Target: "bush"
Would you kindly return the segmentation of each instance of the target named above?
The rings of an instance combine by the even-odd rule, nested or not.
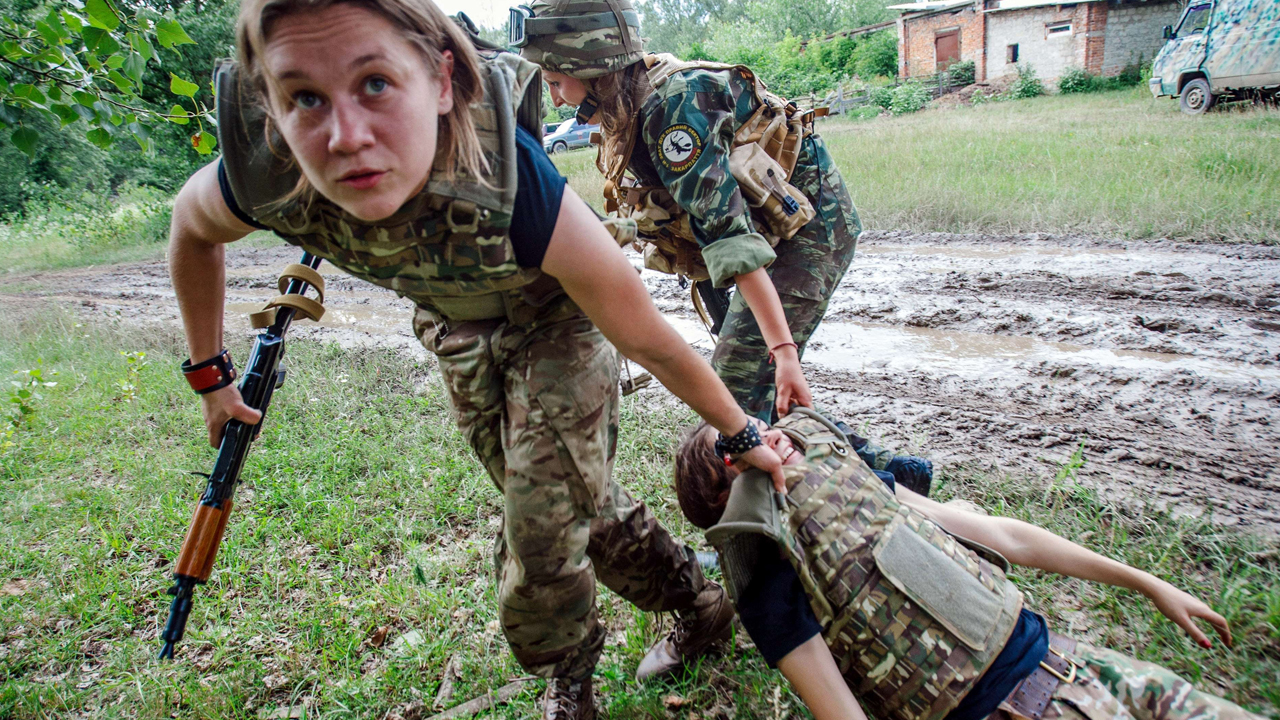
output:
[[[886,110],[891,110],[894,94],[892,88],[883,87],[872,87],[869,92],[871,103]]]
[[[887,77],[896,77],[898,68],[897,32],[887,30],[870,34],[863,39],[857,48],[853,63],[853,71],[864,79],[880,76]]]
[[[1059,91],[1063,94],[1075,94],[1092,92],[1096,90],[1096,78],[1081,68],[1069,68],[1058,80]]]
[[[976,69],[974,61],[964,61],[952,64],[947,71],[948,84],[955,86],[967,86],[974,83],[976,75]]]
[[[924,108],[930,99],[929,92],[919,83],[909,81],[893,89],[889,111],[895,115],[901,115],[918,111]]]
[[[1011,86],[1007,94],[1013,99],[1026,99],[1044,95],[1044,89],[1033,68],[1029,65],[1018,64],[1018,78]]]

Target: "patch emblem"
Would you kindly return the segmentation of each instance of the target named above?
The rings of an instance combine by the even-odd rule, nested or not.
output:
[[[672,172],[680,173],[689,169],[696,161],[700,155],[702,148],[702,141],[694,129],[686,124],[675,124],[665,129],[659,137],[660,158],[664,166]]]

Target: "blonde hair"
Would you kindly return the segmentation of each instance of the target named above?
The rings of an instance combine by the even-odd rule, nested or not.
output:
[[[277,80],[264,71],[262,60],[268,37],[275,22],[291,14],[317,11],[340,5],[349,5],[366,9],[388,19],[421,54],[429,70],[438,78],[444,65],[443,50],[450,50],[454,59],[451,75],[453,106],[439,121],[437,161],[442,161],[445,174],[451,178],[459,167],[482,183],[489,168],[470,113],[470,105],[483,98],[484,84],[479,58],[469,37],[430,0],[244,0],[237,22],[236,33],[238,58],[243,77],[258,97],[267,117],[266,138],[273,152],[292,160],[292,153],[281,143],[273,142],[273,109],[269,100],[269,87],[279,89]],[[298,186],[280,202],[301,198],[310,203],[316,191],[301,173]]]

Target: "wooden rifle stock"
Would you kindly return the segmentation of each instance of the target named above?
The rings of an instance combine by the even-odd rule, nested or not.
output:
[[[174,571],[174,585],[167,591],[174,596],[168,621],[161,635],[164,644],[159,657],[165,659],[172,658],[177,643],[182,639],[193,602],[195,586],[208,580],[231,514],[234,491],[250,445],[257,436],[263,421],[251,426],[231,419],[225,426],[215,465],[195,512]],[[305,252],[300,262],[303,267],[291,266],[281,278],[283,296],[271,302],[276,308],[273,322],[257,336],[239,386],[243,400],[250,407],[261,411],[264,419],[272,394],[284,382],[284,370],[280,368],[284,337],[296,314],[310,315],[288,299],[290,295],[302,295],[313,286],[323,299],[323,282],[315,271],[322,259]],[[317,303],[318,312],[323,314],[323,308]],[[301,308],[311,307],[302,302]]]

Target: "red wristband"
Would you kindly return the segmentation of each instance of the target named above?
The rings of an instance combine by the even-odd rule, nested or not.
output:
[[[222,352],[209,359],[193,365],[189,359],[182,363],[181,368],[185,378],[197,394],[206,394],[218,390],[231,384],[235,381],[237,374],[228,351],[224,349]]]
[[[798,349],[798,345],[794,342],[782,342],[770,348],[768,356],[769,365],[774,363],[774,351],[780,348],[788,346]]]

